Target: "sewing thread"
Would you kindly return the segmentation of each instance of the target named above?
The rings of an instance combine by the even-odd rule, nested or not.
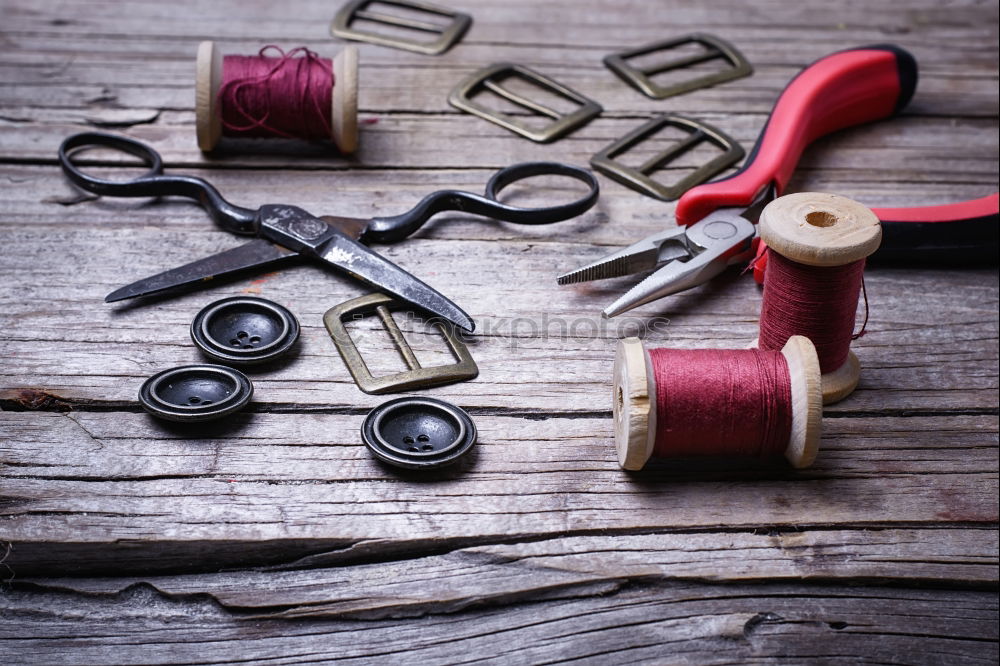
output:
[[[649,353],[655,385],[656,432],[653,455],[659,457],[706,455],[724,456],[733,455],[768,457],[781,454],[788,445],[792,426],[791,379],[787,360],[781,352],[755,349],[741,350],[696,350],[650,349]]]
[[[243,137],[279,137],[311,140],[330,139],[332,127],[332,99],[334,80],[332,60],[321,57],[303,46],[286,52],[274,45],[262,47],[257,56],[228,55],[223,58],[222,81],[218,91],[217,104],[224,135]]]
[[[851,342],[856,336],[854,332],[858,303],[863,283],[864,259],[839,266],[820,267],[804,265],[787,258],[769,248],[759,329],[759,345],[761,349],[779,350],[792,335],[805,335],[815,344],[821,372],[826,373],[837,370],[847,361]],[[867,300],[865,324],[867,323]]]

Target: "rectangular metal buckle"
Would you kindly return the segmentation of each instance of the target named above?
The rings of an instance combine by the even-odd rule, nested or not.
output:
[[[324,323],[336,346],[339,353],[359,388],[368,394],[378,394],[437,386],[472,379],[478,376],[478,368],[467,347],[457,336],[450,323],[435,321],[457,362],[450,364],[426,368],[422,367],[392,316],[391,310],[409,308],[409,304],[403,303],[381,293],[375,293],[359,297],[333,307],[324,314]],[[373,376],[344,324],[344,318],[348,316],[370,314],[373,310],[378,315],[409,370],[380,377]]]
[[[510,63],[497,63],[477,71],[454,88],[447,99],[453,107],[478,116],[536,142],[543,143],[552,141],[583,125],[601,113],[603,109],[598,103],[563,85],[522,65]],[[579,105],[579,109],[567,114],[563,114],[502,87],[499,83],[510,77],[516,77]],[[553,122],[541,129],[534,128],[512,116],[486,107],[474,101],[471,97],[482,90],[488,90],[521,107],[540,115],[551,117]]]
[[[745,151],[736,141],[714,126],[678,115],[664,115],[652,119],[603,149],[589,161],[594,169],[639,192],[664,201],[674,200],[691,188],[706,181],[743,158]],[[670,185],[665,185],[652,179],[649,174],[663,167],[705,140],[724,150],[721,154],[699,167],[682,179]],[[665,126],[673,126],[689,132],[689,136],[650,158],[638,168],[632,168],[615,161],[614,158],[645,140]]]
[[[332,35],[342,38],[402,49],[427,55],[437,55],[445,52],[460,39],[470,26],[473,19],[470,15],[432,4],[410,0],[351,0],[338,11],[330,27]],[[359,19],[366,20],[416,31],[438,35],[437,39],[430,41],[424,41],[360,30],[351,27],[352,23]],[[368,9],[371,4],[390,5],[413,11],[451,18],[451,23],[446,26],[397,15],[388,14]]]
[[[604,60],[605,65],[627,83],[649,97],[655,99],[663,99],[749,75],[753,72],[753,68],[743,55],[731,44],[717,37],[706,34],[693,34],[682,37],[658,42],[606,56]],[[653,75],[672,70],[689,67],[715,59],[724,59],[730,65],[727,69],[667,86],[659,86],[650,79]],[[689,43],[699,43],[705,48],[704,52],[676,60],[641,68],[632,67],[627,61],[632,58],[663,50],[670,50]]]

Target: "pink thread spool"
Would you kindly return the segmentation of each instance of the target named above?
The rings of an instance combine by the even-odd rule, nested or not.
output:
[[[658,413],[658,391],[664,389],[656,382],[656,370],[650,352],[638,338],[619,340],[613,371],[613,415],[617,455],[620,466],[627,470],[640,470],[656,451],[685,451],[684,455],[691,454],[690,442],[668,442],[674,431],[666,429],[662,423],[668,419]],[[794,335],[780,351],[788,367],[788,404],[779,405],[788,424],[787,440],[777,442],[785,458],[796,468],[808,467],[813,462],[818,452],[822,420],[822,397],[819,365],[814,345],[805,337]],[[674,389],[686,392],[686,397],[696,401],[713,391],[713,403],[726,405],[730,413],[717,415],[721,421],[755,408],[756,389],[765,387],[737,387],[720,385],[719,378],[695,378],[688,384]],[[735,454],[729,441],[710,442],[712,450]],[[710,438],[718,431],[707,426],[704,435]],[[673,414],[674,419],[685,419],[685,414]],[[748,349],[734,353],[750,353]],[[725,354],[719,353],[720,362]]]
[[[759,346],[763,349],[779,349],[791,335],[809,336],[817,348],[822,372],[823,403],[830,404],[849,396],[858,384],[861,372],[860,361],[850,348],[862,284],[864,261],[879,247],[881,240],[881,222],[870,209],[848,198],[831,194],[802,192],[781,197],[766,205],[760,216],[759,233],[768,250],[768,267],[765,277],[760,323]]]
[[[222,120],[219,96],[219,91],[223,81],[223,56],[212,41],[204,41],[199,46],[197,58],[196,95],[196,128],[199,148],[206,153],[213,150],[226,133]],[[333,81],[332,85],[329,123],[330,127],[330,137],[341,153],[348,154],[356,150],[358,142],[357,108],[358,54],[356,47],[348,46],[332,60]]]

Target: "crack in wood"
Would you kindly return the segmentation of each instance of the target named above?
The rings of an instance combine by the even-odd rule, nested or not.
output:
[[[138,403],[119,401],[104,401],[96,399],[70,399],[40,389],[23,389],[11,397],[0,398],[0,411],[21,412],[29,411],[46,412],[115,412],[142,413],[142,408]],[[910,409],[888,408],[877,410],[841,409],[824,411],[824,419],[876,418],[880,417],[893,418],[945,417],[962,416],[1000,416],[1000,408],[969,408],[957,407],[946,409]],[[611,419],[612,410],[563,410],[541,409],[536,410],[510,407],[491,407],[466,405],[464,409],[474,416],[498,416],[530,420],[567,419]],[[305,405],[297,403],[251,403],[245,413],[283,414],[365,415],[371,410],[365,407]]]

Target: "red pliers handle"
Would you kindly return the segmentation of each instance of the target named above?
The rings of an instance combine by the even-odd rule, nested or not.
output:
[[[679,199],[675,213],[678,225],[692,225],[719,208],[748,207],[769,187],[781,196],[806,146],[817,138],[843,128],[886,118],[898,113],[910,100],[917,84],[917,66],[912,54],[894,45],[876,45],[838,52],[820,59],[800,72],[781,94],[756,145],[740,170],[735,175],[693,188]],[[996,262],[1000,224],[1000,196],[994,194],[980,199],[941,206],[873,209],[883,224],[883,246],[874,256],[884,260],[908,262]],[[758,280],[763,275],[761,262],[756,262]]]

